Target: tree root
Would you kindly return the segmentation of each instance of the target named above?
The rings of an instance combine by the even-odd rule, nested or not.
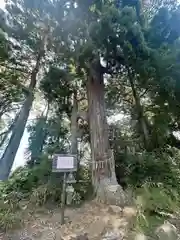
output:
[[[115,205],[123,207],[126,205],[129,205],[131,201],[132,202],[129,196],[128,195],[117,182],[116,178],[112,177],[114,178],[108,179],[110,178],[104,178],[99,182],[98,182],[96,190],[96,201],[101,203],[106,204]]]

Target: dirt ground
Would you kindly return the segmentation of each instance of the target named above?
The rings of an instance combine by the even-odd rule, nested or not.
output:
[[[66,223],[63,225],[60,224],[60,216],[61,214],[60,209],[56,209],[49,211],[46,209],[41,209],[41,212],[36,212],[30,220],[25,221],[23,228],[15,231],[11,233],[3,233],[0,235],[0,239],[5,240],[61,240],[76,239],[83,240],[90,239],[98,240],[102,239],[107,240],[116,240],[127,239],[129,229],[131,222],[131,220],[135,214],[135,210],[132,208],[126,208],[122,209],[116,206],[108,206],[94,202],[90,202],[83,205],[82,207],[74,209],[66,209],[65,213],[65,217]]]

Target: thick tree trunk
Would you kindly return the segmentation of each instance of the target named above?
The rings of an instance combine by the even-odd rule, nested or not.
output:
[[[98,200],[107,203],[113,204],[124,205],[125,203],[125,195],[121,187],[117,182],[115,173],[114,160],[111,154],[109,146],[108,131],[108,127],[105,110],[104,89],[104,84],[103,75],[99,69],[95,70],[91,69],[92,70],[89,75],[87,81],[88,107],[89,105],[89,118],[90,136],[91,142],[92,160],[93,182]]]
[[[37,75],[39,71],[40,65],[41,60],[44,54],[44,48],[39,52],[36,63],[31,75],[31,79],[29,87],[29,93],[28,93],[25,101],[22,107],[18,118],[17,119],[8,145],[4,152],[3,156],[0,160],[0,180],[6,181],[10,173],[13,163],[20,144],[29,115],[30,110],[32,106],[33,100],[33,92],[36,85],[37,79]]]

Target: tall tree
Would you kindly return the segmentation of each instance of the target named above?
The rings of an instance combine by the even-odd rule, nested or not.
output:
[[[7,29],[9,36],[14,38],[18,41],[20,45],[21,55],[22,57],[21,62],[25,56],[23,56],[24,51],[26,56],[30,53],[34,54],[34,59],[35,63],[33,64],[32,69],[30,73],[30,80],[26,97],[17,120],[7,147],[0,161],[0,179],[5,181],[8,177],[18,149],[26,124],[33,101],[34,90],[36,86],[37,80],[37,76],[39,72],[41,63],[44,56],[48,41],[48,27],[38,25],[42,22],[42,12],[38,15],[34,14],[36,10],[33,5],[30,4],[30,1],[25,1],[21,2],[21,5],[17,5],[17,1],[8,3],[6,7],[10,16],[10,20],[12,25],[7,25]],[[22,18],[25,24],[24,26],[22,22]],[[18,64],[18,59],[16,59],[16,64]],[[27,64],[27,62],[24,58],[25,64]]]
[[[97,194],[100,199],[104,201],[111,201],[115,202],[118,198],[119,202],[124,198],[122,189],[118,184],[115,176],[114,161],[111,155],[111,151],[108,136],[108,128],[104,95],[104,73],[109,72],[109,62],[107,62],[107,55],[110,53],[108,49],[113,47],[111,41],[115,35],[114,28],[114,23],[119,21],[119,10],[116,9],[115,6],[108,1],[92,1],[91,3],[87,2],[77,1],[76,4],[71,6],[70,17],[68,17],[67,22],[73,20],[73,24],[66,24],[71,27],[65,30],[69,31],[68,36],[72,41],[71,44],[75,45],[72,49],[73,54],[76,65],[80,71],[84,71],[86,80],[85,86],[86,85],[88,100],[88,113],[90,133],[92,156],[92,160],[94,175],[94,182],[96,185]],[[101,63],[102,56],[107,63],[107,68],[103,67]],[[114,194],[109,192],[109,185],[114,185]],[[116,195],[115,192],[117,193],[117,198],[113,198],[112,196]],[[109,199],[105,199],[107,195]]]

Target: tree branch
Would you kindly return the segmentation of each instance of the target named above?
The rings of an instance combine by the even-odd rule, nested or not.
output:
[[[84,100],[88,100],[87,99],[86,97],[80,97],[82,98],[78,99],[79,102]]]
[[[5,131],[1,133],[0,132],[0,137],[1,137],[9,132],[9,130]]]
[[[84,111],[79,111],[77,115],[77,120],[81,119],[85,121],[88,121],[88,113]]]
[[[140,94],[139,98],[140,96],[140,98],[144,96],[149,90],[149,88],[148,88],[141,94]]]

